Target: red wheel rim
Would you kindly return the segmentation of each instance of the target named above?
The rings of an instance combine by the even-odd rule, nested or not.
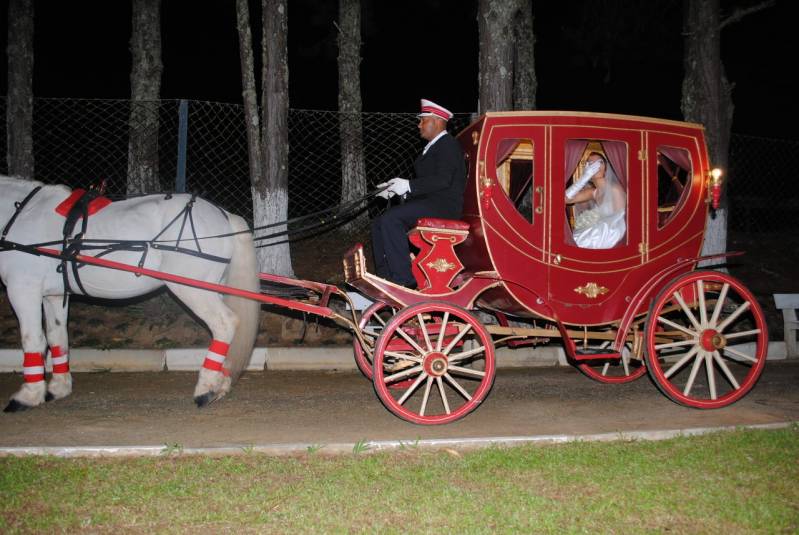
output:
[[[378,397],[391,412],[403,419],[415,423],[428,425],[449,423],[463,417],[477,408],[485,398],[492,387],[495,373],[495,357],[492,339],[480,322],[465,309],[445,303],[421,303],[401,310],[386,326],[376,345],[373,380]],[[412,380],[408,389],[393,389],[393,383]],[[408,345],[402,350],[396,349],[404,343]]]
[[[720,272],[700,271],[678,277],[663,289],[652,304],[646,326],[646,365],[656,385],[672,400],[683,405],[705,409],[724,407],[740,399],[752,389],[761,374],[766,359],[768,340],[765,318],[754,296],[735,278]]]

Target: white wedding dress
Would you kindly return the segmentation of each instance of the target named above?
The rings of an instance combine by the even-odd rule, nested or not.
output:
[[[581,213],[577,221],[573,235],[576,245],[581,248],[598,249],[606,249],[614,247],[624,236],[626,231],[625,204],[626,197],[622,189],[612,179],[607,181],[604,188],[595,190],[594,195],[595,206],[586,212]],[[581,220],[586,226],[580,225]]]

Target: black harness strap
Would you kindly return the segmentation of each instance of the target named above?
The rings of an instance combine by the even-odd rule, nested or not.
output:
[[[81,251],[83,244],[83,237],[86,232],[88,224],[90,203],[101,195],[101,189],[90,188],[82,194],[69,210],[62,231],[63,236],[62,249],[64,256],[58,269],[62,275],[64,290],[63,305],[66,306],[68,293],[72,291],[69,283],[67,263],[69,258],[75,258]],[[75,282],[82,293],[88,295],[81,281],[78,270],[80,266],[76,261],[70,261]],[[71,236],[79,218],[82,218],[81,230],[73,239]]]
[[[9,220],[3,229],[2,234],[0,240],[4,241],[12,226],[18,216],[22,211],[27,203],[34,197],[36,193],[42,189],[42,186],[37,186],[29,192],[27,196],[21,201],[15,202],[15,212]]]

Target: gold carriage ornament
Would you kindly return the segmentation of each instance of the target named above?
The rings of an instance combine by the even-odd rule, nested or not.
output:
[[[574,291],[580,294],[585,295],[586,298],[594,299],[609,292],[609,289],[594,282],[590,282],[582,286],[575,288],[574,287]]]

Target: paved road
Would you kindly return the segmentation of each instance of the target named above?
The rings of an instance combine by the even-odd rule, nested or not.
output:
[[[590,380],[573,368],[539,368],[499,370],[493,390],[480,409],[454,424],[432,427],[413,425],[396,418],[381,405],[370,383],[357,373],[289,372],[247,373],[229,397],[201,411],[190,400],[196,374],[175,372],[151,373],[86,373],[74,375],[74,394],[68,398],[24,413],[0,414],[0,447],[129,446],[179,444],[187,448],[305,443],[314,444],[354,443],[364,439],[372,441],[551,435],[575,435],[759,424],[799,421],[799,362],[769,362],[758,385],[746,398],[731,406],[720,410],[704,411],[678,406],[662,395],[646,376],[627,385],[605,385]],[[19,386],[20,375],[0,374],[0,398],[5,399]]]

